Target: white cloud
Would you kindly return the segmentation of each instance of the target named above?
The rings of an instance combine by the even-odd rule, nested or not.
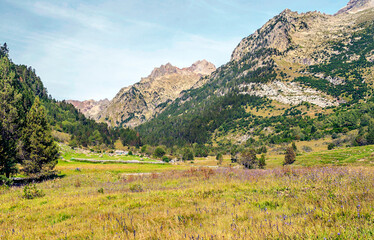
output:
[[[153,68],[169,62],[179,67],[187,67],[197,60],[206,59],[217,65],[223,64],[229,60],[231,52],[240,40],[240,38],[234,38],[227,40],[214,40],[200,34],[193,34],[173,29],[173,25],[163,24],[129,16],[110,16],[110,10],[87,5],[78,4],[73,6],[63,1],[50,2],[46,1],[6,1],[17,6],[34,17],[41,19],[43,28],[23,26],[17,26],[16,30],[10,27],[3,31],[8,32],[12,31],[15,36],[22,36],[22,51],[15,56],[18,63],[25,63],[34,67],[52,96],[58,99],[92,99],[112,98],[121,88],[132,84],[149,75]]]

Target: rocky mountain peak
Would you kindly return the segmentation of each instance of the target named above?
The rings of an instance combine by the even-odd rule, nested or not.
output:
[[[216,69],[215,65],[208,61],[204,59],[205,60],[198,61],[192,64],[192,66],[186,69],[189,71],[196,73],[196,74],[207,75],[211,74],[212,72],[216,70]]]
[[[210,74],[217,69],[214,65],[206,60],[201,60],[196,62],[189,67],[183,68],[179,68],[169,63],[154,69],[148,77],[142,78],[140,82],[134,84],[128,87],[122,88],[106,107],[106,108],[97,115],[98,121],[105,121],[112,126],[119,126],[134,127],[152,118],[163,110],[171,102],[181,95],[183,91],[190,89],[205,76]]]
[[[105,99],[97,101],[96,101],[92,99],[90,100],[83,101],[73,100],[67,100],[66,102],[71,104],[75,106],[74,107],[78,109],[88,118],[90,118],[96,120],[98,119],[97,116],[103,109],[105,109],[110,102],[108,99]]]
[[[238,61],[247,55],[250,54],[254,55],[257,50],[266,48],[271,49],[275,49],[281,52],[287,50],[290,45],[290,39],[289,35],[291,31],[295,28],[295,23],[299,17],[299,14],[288,9],[286,9],[278,15],[271,19],[261,28],[251,35],[247,37],[242,40],[234,51],[231,58],[232,61]]]
[[[343,8],[336,13],[336,15],[346,13],[354,13],[368,9],[374,7],[374,0],[350,0],[348,4]]]
[[[174,73],[178,73],[180,70],[180,69],[176,67],[169,63],[162,65],[158,68],[154,68],[154,69],[150,75],[149,74],[148,78],[157,78],[162,76],[169,75]]]

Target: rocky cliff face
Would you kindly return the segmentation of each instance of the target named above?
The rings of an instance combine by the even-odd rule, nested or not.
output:
[[[103,111],[97,115],[97,119],[107,122],[112,126],[134,127],[150,119],[163,110],[168,104],[181,95],[182,91],[192,88],[202,77],[207,75],[216,70],[215,65],[205,60],[195,62],[191,67],[181,69],[172,65],[169,63],[153,70],[151,74],[146,78],[142,78],[140,82],[128,87],[123,88],[119,92]]]
[[[98,101],[92,100],[81,101],[73,100],[67,100],[68,103],[70,103],[88,118],[90,118],[94,120],[98,120],[98,115],[108,106],[109,102],[108,98],[103,100]]]

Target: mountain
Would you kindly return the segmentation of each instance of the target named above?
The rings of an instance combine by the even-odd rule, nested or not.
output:
[[[336,15],[346,13],[354,13],[368,9],[374,7],[374,1],[372,0],[350,0],[350,1],[347,5],[347,6],[338,11]]]
[[[347,6],[334,15],[330,15],[318,12],[297,13],[287,9],[267,22],[263,27],[241,41],[233,52],[230,61],[212,73],[201,86],[188,91],[169,105],[155,118],[136,128],[144,136],[144,141],[150,144],[180,145],[196,143],[226,146],[233,144],[267,144],[303,140],[317,139],[332,133],[345,133],[352,130],[359,130],[357,137],[362,137],[367,126],[368,120],[374,117],[371,110],[374,75],[374,19],[373,1],[361,0],[351,0]]]
[[[99,112],[90,116],[87,111],[86,115],[107,123],[112,126],[121,126],[134,127],[149,120],[162,111],[168,104],[181,95],[184,91],[204,84],[205,76],[216,70],[215,65],[205,60],[195,62],[191,67],[181,69],[172,65],[169,63],[153,70],[149,76],[141,79],[141,81],[128,87],[122,88],[112,100]],[[77,106],[83,113],[81,106]]]
[[[91,100],[82,101],[74,100],[67,100],[66,102],[71,104],[76,108],[88,118],[95,120],[98,120],[97,117],[109,104],[111,102],[107,99],[96,101],[91,99]]]

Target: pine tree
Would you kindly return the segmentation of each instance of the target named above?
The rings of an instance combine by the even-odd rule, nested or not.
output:
[[[11,174],[15,173],[17,170],[16,166],[17,160],[17,140],[18,138],[17,134],[20,127],[21,121],[19,114],[21,95],[16,92],[12,84],[15,76],[15,73],[11,71],[10,62],[7,57],[2,57],[0,60],[0,175],[4,175],[9,178]]]
[[[4,43],[3,46],[0,47],[0,57],[7,57],[9,53],[9,51],[8,47],[6,43]]]
[[[51,172],[54,168],[57,162],[59,155],[58,147],[54,141],[51,132],[47,119],[45,110],[43,106],[41,106],[39,98],[37,97],[34,102],[31,108],[26,117],[26,122],[25,127],[22,138],[23,142],[23,171],[27,174],[31,175],[46,174]]]

